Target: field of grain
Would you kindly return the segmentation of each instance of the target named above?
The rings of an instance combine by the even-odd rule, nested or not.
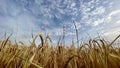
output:
[[[51,45],[52,42],[50,37],[48,35],[44,40],[42,36],[43,35],[37,35],[33,40],[33,41],[30,46],[27,46],[23,44],[22,45],[16,44],[18,43],[14,44],[10,43],[9,37],[5,40],[0,42],[0,68],[120,68],[120,48],[116,47],[115,48],[113,44],[120,36],[116,37],[111,43],[106,42],[104,39],[100,39],[94,40],[96,39],[91,39],[86,43],[79,44],[79,47],[75,47],[74,41],[70,46],[63,46],[62,43],[60,43],[56,46]],[[41,41],[41,44],[38,46],[35,45],[35,43],[36,37],[40,37]],[[49,41],[51,42],[48,42]]]

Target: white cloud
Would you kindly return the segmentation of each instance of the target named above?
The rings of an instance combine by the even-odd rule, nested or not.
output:
[[[106,20],[109,21],[111,21],[113,16],[119,14],[120,12],[120,10],[115,10],[110,13],[108,14],[110,15],[108,15]]]
[[[93,15],[99,14],[99,15],[104,13],[105,12],[105,8],[102,6],[98,7],[90,14]]]
[[[66,36],[75,36],[77,34],[74,32],[68,32],[67,31]]]
[[[105,4],[102,4],[107,1],[101,0],[91,0],[87,2],[88,1],[79,3],[81,2],[80,1],[78,2],[75,0],[49,0],[45,1],[41,0],[36,0],[32,2],[28,2],[32,0],[16,0],[14,3],[13,1],[7,2],[7,0],[0,0],[0,13],[4,14],[7,17],[4,17],[0,16],[0,20],[2,24],[0,24],[1,31],[2,31],[6,30],[15,32],[16,35],[13,37],[21,40],[26,40],[30,39],[30,31],[33,30],[33,32],[37,34],[37,32],[38,32],[42,31],[42,27],[43,28],[47,29],[45,30],[51,33],[49,34],[53,36],[58,36],[62,35],[63,28],[63,24],[65,24],[66,28],[66,36],[73,35],[75,35],[75,28],[73,22],[72,24],[72,19],[74,19],[76,21],[77,29],[83,32],[78,32],[84,34],[85,34],[84,32],[91,30],[91,33],[95,34],[94,33],[95,29],[97,31],[100,29],[104,22],[108,21],[108,19],[112,20],[109,22],[114,22],[119,23],[119,18],[112,17],[117,14],[120,13],[120,10],[112,10],[110,14],[107,15],[105,14],[107,10]],[[106,24],[106,26],[103,27],[105,31],[109,30],[108,28],[111,24]],[[112,24],[112,25],[112,26],[116,26],[116,24]],[[58,23],[62,23],[62,25],[60,24]],[[56,19],[56,20],[54,19],[55,17]],[[83,34],[82,36],[84,36]],[[43,4],[44,3],[46,4]],[[116,20],[113,20],[114,19]]]
[[[73,3],[72,2],[71,7],[73,7],[77,4]]]
[[[103,17],[102,19],[99,19],[93,22],[93,26],[96,26],[104,22],[105,21]]]
[[[87,3],[82,4],[82,8],[81,6],[82,10],[81,8],[82,14],[81,22],[86,23],[86,25],[95,26],[99,25],[99,24],[104,22],[104,18],[106,10],[106,7],[100,4],[103,4],[99,2],[101,1],[100,0],[94,1],[96,0],[93,0]],[[103,3],[106,2],[105,0]]]
[[[119,19],[116,23],[120,24],[120,20]]]
[[[17,40],[18,41],[22,41],[28,44],[29,43],[28,40],[30,40],[32,35],[31,34],[32,30],[35,30],[33,31],[34,33],[35,34],[40,31],[39,27],[34,23],[34,19],[29,15],[25,14],[22,14],[16,17],[9,17],[9,16],[2,18],[0,18],[0,20],[2,24],[0,24],[0,29],[1,29],[0,32],[4,33],[5,32],[9,33],[7,34],[13,33],[12,38],[10,38],[14,41],[16,38]]]
[[[116,31],[109,31],[111,32],[106,32],[102,35],[109,36],[114,35],[115,36],[120,34],[120,32]]]

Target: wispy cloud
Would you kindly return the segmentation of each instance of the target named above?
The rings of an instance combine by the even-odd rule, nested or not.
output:
[[[118,10],[115,10],[110,13],[108,14],[110,15],[108,15],[106,20],[109,21],[110,21],[114,18],[111,17],[115,17],[114,16],[119,14],[120,12],[119,8]],[[118,19],[118,16],[117,17]]]
[[[110,25],[115,26],[118,28],[116,25],[119,25],[119,18],[120,20],[118,13],[120,13],[120,9],[115,6],[118,6],[117,0],[113,2],[108,0],[107,1],[103,0],[44,0],[46,1],[42,0],[0,0],[0,30],[1,34],[5,32],[6,30],[8,33],[12,32],[14,33],[13,38],[19,40],[27,40],[31,39],[31,34],[33,31],[35,35],[36,34],[42,31],[43,32],[47,32],[53,37],[58,38],[61,34],[62,36],[63,26],[65,26],[66,36],[70,37],[68,38],[75,36],[75,28],[72,22],[74,20],[75,20],[77,27],[78,31],[79,29],[80,38],[86,34],[87,33],[91,33],[95,35],[97,34],[94,32],[108,32],[109,29],[108,29]],[[116,24],[112,22],[116,22],[118,24]],[[114,9],[112,8],[116,8],[117,9]],[[103,28],[104,30],[104,31],[102,30]],[[109,22],[108,20],[109,18]]]

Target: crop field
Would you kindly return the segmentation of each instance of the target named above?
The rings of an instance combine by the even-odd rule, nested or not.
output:
[[[120,0],[0,0],[0,68],[120,68]]]
[[[83,43],[78,46],[80,47],[75,47],[74,41],[70,46],[63,46],[62,43],[55,46],[51,45],[50,42],[52,42],[50,37],[48,35],[44,40],[41,34],[39,35],[38,35],[34,38],[32,43],[30,44],[32,45],[27,46],[23,44],[22,45],[14,44],[10,43],[9,37],[5,40],[0,42],[0,68],[120,68],[120,48],[116,47],[115,48],[113,44],[120,36],[117,36],[113,41],[108,43],[103,39],[96,39],[98,40],[91,39],[87,42],[89,43]],[[41,41],[41,44],[38,46],[36,46],[35,41],[37,37],[40,37]],[[47,42],[50,41],[49,43]]]

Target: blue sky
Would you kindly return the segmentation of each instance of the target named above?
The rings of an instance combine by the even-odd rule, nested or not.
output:
[[[10,38],[13,40],[15,39],[19,41],[22,41],[26,43],[30,40],[31,40],[31,33],[34,33],[34,35],[38,34],[40,32],[44,32],[49,33],[49,35],[53,38],[54,42],[58,41],[58,38],[62,35],[63,27],[64,26],[65,26],[66,38],[68,44],[73,38],[75,41],[75,31],[74,26],[72,22],[74,20],[77,25],[77,28],[79,32],[79,40],[88,38],[88,33],[91,37],[95,37],[99,35],[96,33],[98,33],[103,36],[108,36],[106,37],[112,38],[117,35],[120,34],[119,30],[120,28],[120,0],[0,0],[0,38],[2,39],[5,32],[9,33],[7,34],[13,33],[13,36]]]

